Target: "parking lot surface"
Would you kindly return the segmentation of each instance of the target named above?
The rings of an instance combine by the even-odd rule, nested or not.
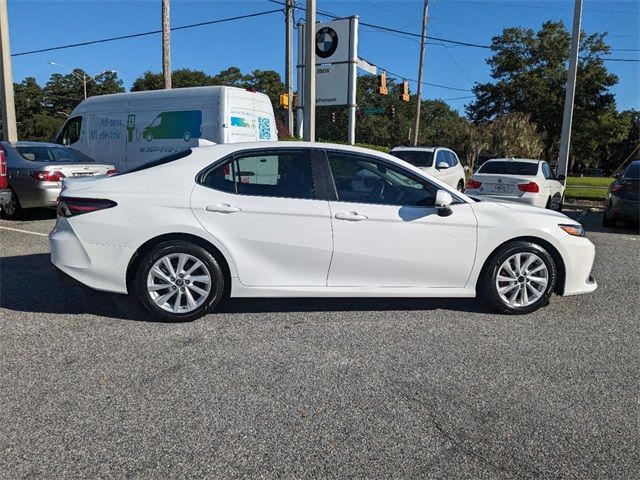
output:
[[[586,213],[582,219],[597,250],[594,273],[600,287],[591,295],[552,299],[550,306],[528,316],[513,317],[491,314],[476,300],[391,300],[385,299],[229,300],[220,312],[188,324],[158,324],[126,297],[59,284],[49,268],[47,234],[55,223],[50,213],[44,210],[21,222],[0,221],[0,478],[239,478],[581,478],[640,479],[640,238],[635,231],[601,229],[599,213]]]

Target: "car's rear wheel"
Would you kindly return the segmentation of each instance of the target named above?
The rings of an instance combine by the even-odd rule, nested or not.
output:
[[[2,205],[1,209],[2,217],[11,220],[15,220],[21,218],[24,212],[18,197],[15,192],[11,189],[11,196],[10,200],[6,204]]]
[[[532,312],[547,304],[554,290],[557,279],[557,268],[553,257],[541,246],[535,243],[526,241],[514,241],[504,245],[488,260],[484,267],[480,277],[477,290],[478,296],[492,308],[502,313],[513,314],[524,314]]]
[[[145,254],[139,264],[134,280],[134,290],[146,308],[157,318],[164,321],[189,321],[199,318],[214,309],[224,295],[225,279],[221,266],[213,255],[201,246],[180,240],[161,243]]]

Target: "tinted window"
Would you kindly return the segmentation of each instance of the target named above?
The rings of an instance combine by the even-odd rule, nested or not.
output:
[[[624,179],[631,178],[635,179],[640,178],[640,162],[634,162],[630,164],[630,165],[627,169],[624,175]]]
[[[74,117],[67,121],[63,129],[56,142],[65,145],[70,145],[76,143],[80,138],[82,122],[82,117]]]
[[[449,162],[447,152],[443,150],[441,150],[437,152],[436,156],[435,165],[437,169],[439,164],[443,162],[449,165]]]
[[[451,167],[456,167],[454,166],[458,165],[458,160],[454,153],[450,151],[445,151],[446,156],[448,165]]]
[[[416,167],[431,167],[433,163],[433,152],[425,151],[409,151],[403,150],[401,151],[395,151],[391,152],[392,155],[405,161]]]
[[[301,150],[287,150],[279,152],[275,151],[259,154],[253,154],[237,155],[232,159],[204,173],[199,180],[202,185],[219,190],[234,193],[248,195],[310,199],[315,197],[315,193],[310,152]]]
[[[425,180],[388,163],[368,157],[328,152],[329,163],[334,180],[339,201],[392,205],[423,206],[429,206],[434,205],[437,188]]]
[[[538,170],[538,164],[536,163],[511,161],[489,161],[484,164],[477,173],[484,174],[494,174],[535,176]]]
[[[59,147],[27,146],[17,146],[15,148],[22,157],[31,161],[51,163],[60,162],[70,162],[87,163],[94,162],[94,160],[78,151],[69,148]]]

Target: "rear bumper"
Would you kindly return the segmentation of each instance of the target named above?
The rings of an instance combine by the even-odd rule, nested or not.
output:
[[[0,190],[0,205],[3,205],[9,202],[11,197],[11,190],[7,189],[2,189],[4,190]]]
[[[34,188],[27,192],[25,191],[21,192],[17,190],[17,194],[20,199],[21,204],[23,208],[54,207],[56,206],[57,198],[60,194],[61,188],[61,184],[55,183],[47,184],[45,183]]]
[[[118,293],[127,293],[126,274],[129,262],[133,255],[134,251],[125,247],[93,244],[83,241],[78,237],[67,219],[58,217],[54,230],[50,233],[49,238],[51,250],[51,264],[63,274],[82,284],[97,290]]]
[[[640,202],[627,200],[612,195],[609,200],[607,207],[605,210],[605,215],[610,219],[637,222],[640,218]]]

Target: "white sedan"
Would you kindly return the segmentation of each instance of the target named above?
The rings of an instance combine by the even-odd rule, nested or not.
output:
[[[564,198],[564,184],[555,175],[547,162],[538,160],[513,159],[493,159],[484,163],[476,173],[468,180],[465,192],[469,196],[490,198],[498,201],[523,203],[528,205],[561,211],[563,206]]]
[[[393,156],[361,148],[327,144],[276,142],[266,144],[228,144],[194,148],[110,178],[66,179],[59,199],[57,224],[50,235],[52,264],[59,270],[94,289],[135,295],[159,320],[191,320],[210,312],[224,296],[243,297],[479,297],[500,313],[529,313],[546,304],[552,294],[571,295],[592,292],[597,286],[590,273],[596,251],[579,224],[560,213],[518,205],[476,201]]]

